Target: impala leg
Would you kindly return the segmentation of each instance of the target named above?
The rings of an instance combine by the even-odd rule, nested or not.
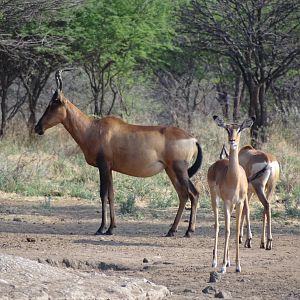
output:
[[[246,197],[244,204],[242,218],[245,217],[246,217],[247,229],[247,238],[245,242],[245,246],[246,248],[250,248],[252,247],[251,243],[252,239],[252,235],[250,223],[250,215],[249,204],[248,197]],[[242,229],[242,224],[241,227]],[[240,235],[241,237],[241,232]]]
[[[114,198],[113,184],[112,177],[112,172],[110,169],[107,175],[108,175],[108,196],[110,212],[110,226],[106,232],[107,235],[111,235],[113,234],[113,230],[116,226],[115,217]]]
[[[217,266],[217,255],[218,241],[219,227],[218,208],[218,204],[217,197],[215,192],[212,187],[210,192],[211,196],[211,203],[214,215],[214,221],[215,236],[214,243],[213,254],[212,267],[216,268]]]
[[[230,228],[230,221],[231,205],[229,202],[225,201],[224,203],[224,207],[225,225],[225,238],[224,251],[223,262],[221,270],[221,273],[225,273],[226,271],[226,269],[229,251],[229,246]]]
[[[166,236],[174,236],[176,231],[184,209],[189,196],[187,185],[183,184],[185,182],[183,174],[186,173],[186,177],[187,175],[187,167],[186,167],[185,171],[186,172],[178,167],[176,168],[171,169],[173,170],[167,169],[166,170],[166,171],[178,195],[179,199],[179,206],[173,223]],[[191,223],[191,219],[190,217],[190,221]]]
[[[267,250],[271,250],[272,248],[272,239],[271,222],[271,199],[274,193],[275,189],[275,184],[273,184],[268,187],[267,188],[266,193],[266,197],[269,204],[270,213],[270,217],[268,225],[267,234],[267,243],[266,248]]]
[[[243,239],[244,224],[245,216],[246,212],[245,214],[245,208],[244,206],[241,218],[240,230],[239,241],[240,245],[242,243]]]
[[[236,272],[241,272],[240,258],[239,251],[239,246],[240,226],[242,211],[243,211],[244,201],[242,201],[236,205]]]
[[[258,184],[257,183],[254,187],[258,197],[264,208],[263,215],[263,229],[261,241],[261,248],[265,248],[267,250],[271,250],[272,246],[271,224],[271,211],[270,204],[265,195],[264,188],[262,185]],[[268,226],[267,234],[268,242],[266,246],[265,241],[265,235],[266,221],[267,223],[267,228]]]
[[[250,214],[249,206],[250,200],[253,194],[254,193],[250,192],[248,194],[247,200],[248,198],[247,205],[244,205],[242,214],[241,219],[240,232],[239,243],[241,244],[243,240],[244,226],[245,216],[247,221],[247,207],[248,209],[248,213]],[[248,239],[251,234],[251,238],[252,240],[252,235],[250,225],[250,220],[249,218],[249,223],[247,222],[247,229]],[[247,247],[246,244],[248,245],[249,243],[247,240],[245,242],[245,247]],[[251,248],[251,245],[250,246],[249,248]],[[251,243],[250,241],[250,245]]]

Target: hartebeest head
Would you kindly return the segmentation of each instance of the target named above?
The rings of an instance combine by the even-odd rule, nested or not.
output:
[[[234,124],[225,124],[223,120],[219,117],[217,116],[213,116],[214,121],[215,121],[218,126],[223,128],[227,131],[229,144],[232,149],[236,149],[238,147],[240,139],[240,134],[244,129],[249,128],[252,126],[255,120],[255,117],[252,117],[245,120],[240,124],[232,123]]]
[[[57,88],[53,95],[51,100],[48,105],[43,115],[40,119],[35,127],[35,132],[40,135],[44,134],[45,130],[54,126],[60,123],[62,123],[66,116],[66,109],[65,104],[66,100],[63,95],[62,90],[62,82],[61,75],[62,71],[57,71],[55,74],[55,78],[57,86]]]

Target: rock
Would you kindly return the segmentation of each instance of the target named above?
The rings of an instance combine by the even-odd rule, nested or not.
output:
[[[66,266],[67,268],[71,268],[75,269],[78,268],[78,267],[75,261],[71,260],[67,258],[64,258],[62,262],[62,264]]]
[[[22,299],[26,300],[33,299],[93,299],[102,300],[106,299],[115,300],[122,299],[127,300],[131,299],[148,300],[159,300],[170,295],[170,291],[165,286],[157,285],[143,278],[129,278],[121,276],[110,276],[97,272],[82,272],[68,268],[61,268],[53,267],[47,264],[43,264],[27,259],[10,255],[0,254],[0,299]]]
[[[28,237],[26,238],[27,242],[30,242],[35,243],[36,242],[35,238]]]
[[[215,298],[231,299],[232,299],[231,293],[229,292],[223,291],[219,291],[219,292],[215,294]]]
[[[208,286],[201,291],[205,294],[211,294],[215,295],[216,293],[216,289],[215,288],[211,286]]]
[[[149,263],[149,260],[146,258],[144,258],[143,261],[143,263]]]
[[[21,218],[17,217],[15,217],[14,216],[13,221],[18,222],[22,222]]]
[[[212,271],[214,272],[210,272],[210,274],[209,283],[216,282],[220,281],[221,279],[221,274],[216,272],[217,271]]]
[[[185,288],[183,292],[186,293],[196,293],[196,291],[192,289],[186,288],[186,290]]]

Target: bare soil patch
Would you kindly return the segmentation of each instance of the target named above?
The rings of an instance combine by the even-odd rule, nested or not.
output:
[[[259,248],[261,228],[261,222],[251,222],[254,236],[252,249],[241,248],[241,259],[242,273],[236,275],[234,264],[234,229],[233,227],[230,245],[232,266],[216,283],[209,283],[210,272],[214,271],[211,267],[213,240],[213,217],[211,211],[198,210],[196,232],[192,238],[183,237],[188,224],[186,222],[190,211],[185,212],[176,237],[168,238],[164,236],[174,220],[176,209],[156,210],[140,208],[144,219],[138,220],[117,215],[117,227],[113,236],[94,236],[93,233],[98,229],[101,217],[99,204],[76,199],[60,198],[54,199],[49,206],[45,206],[44,198],[29,198],[1,193],[0,198],[0,243],[1,253],[30,259],[43,264],[61,268],[62,274],[66,270],[88,274],[96,273],[131,278],[144,278],[158,285],[166,286],[172,294],[165,299],[209,299],[220,293],[234,299],[300,299],[300,230],[296,223],[273,222],[273,248],[270,252]],[[220,264],[222,255],[224,237],[222,229],[220,235],[218,259]],[[0,299],[5,291],[5,285],[0,283]],[[213,287],[207,291],[216,290],[205,294],[201,291],[209,286]],[[86,289],[90,289],[92,284],[87,284]]]

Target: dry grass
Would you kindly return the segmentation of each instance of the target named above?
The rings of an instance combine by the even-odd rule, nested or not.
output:
[[[99,178],[97,169],[87,165],[79,148],[62,126],[51,128],[43,137],[35,136],[31,138],[22,134],[22,127],[15,126],[10,128],[9,134],[0,143],[0,169],[2,175],[0,179],[0,190],[7,192],[15,192],[23,195],[34,196],[68,196],[94,200],[99,199]],[[263,145],[263,150],[273,153],[278,158],[281,168],[281,178],[277,188],[273,214],[280,216],[287,214],[291,216],[299,216],[300,204],[300,187],[299,126],[286,126],[278,122],[270,128],[270,137],[269,142]],[[133,207],[140,206],[162,207],[177,206],[178,201],[174,190],[167,177],[164,173],[145,179],[138,179],[115,173],[114,180],[117,203],[127,206],[126,202],[130,202]],[[218,159],[222,145],[227,142],[227,133],[216,126],[210,117],[203,117],[194,127],[192,134],[198,138],[202,147],[204,156],[202,168],[193,179],[200,192],[200,207],[210,208],[209,194],[206,180],[206,174],[209,166]],[[249,133],[245,132],[242,136],[241,145],[250,143]],[[260,213],[260,205],[253,204],[258,217]]]

